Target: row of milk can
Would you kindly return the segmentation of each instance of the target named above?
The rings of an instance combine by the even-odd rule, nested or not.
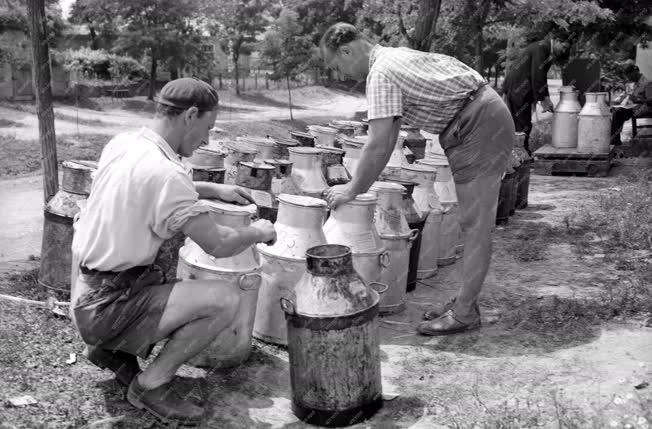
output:
[[[501,181],[496,212],[496,225],[507,225],[510,216],[514,215],[517,209],[521,210],[526,208],[528,204],[530,177],[532,163],[532,159],[525,148],[524,144],[526,136],[524,132],[515,132],[515,144],[510,154],[505,173]]]
[[[578,92],[571,86],[561,86],[560,91],[560,100],[554,109],[552,132],[552,145],[556,148],[576,148],[579,153],[608,153],[610,148],[612,115],[606,101],[608,93],[604,92],[585,92],[585,105],[581,107],[578,98]]]

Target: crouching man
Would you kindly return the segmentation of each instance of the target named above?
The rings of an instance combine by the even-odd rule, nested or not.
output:
[[[76,223],[72,248],[74,260],[79,261],[79,275],[73,286],[71,312],[77,328],[87,345],[87,358],[99,367],[111,369],[119,382],[128,387],[127,398],[130,403],[155,415],[162,420],[198,424],[204,410],[174,391],[173,377],[180,366],[205,348],[235,319],[240,297],[228,285],[213,281],[179,281],[166,278],[160,269],[152,264],[163,241],[181,230],[208,253],[216,257],[235,255],[254,243],[273,241],[276,233],[271,222],[261,220],[239,230],[215,224],[207,214],[207,207],[198,199],[207,198],[242,204],[251,203],[249,197],[238,187],[193,181],[180,160],[206,142],[217,115],[218,95],[213,87],[196,79],[185,78],[172,81],[163,88],[157,103],[155,117],[150,126],[115,136],[103,150],[88,202]],[[136,357],[146,358],[155,343],[168,338],[167,343],[152,363],[142,372]]]

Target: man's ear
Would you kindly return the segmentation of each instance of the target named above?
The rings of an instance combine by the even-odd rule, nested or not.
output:
[[[184,112],[184,121],[186,125],[191,125],[197,118],[199,113],[197,107],[193,106],[192,106]]]
[[[352,50],[350,46],[348,45],[344,45],[339,48],[342,55],[347,56],[351,56],[352,54]]]

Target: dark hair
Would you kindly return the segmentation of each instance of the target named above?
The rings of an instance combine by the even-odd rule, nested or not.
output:
[[[362,39],[362,36],[355,26],[344,22],[340,22],[329,27],[322,37],[320,43],[320,47],[322,51],[326,48],[331,51],[336,51],[342,46],[355,40]]]

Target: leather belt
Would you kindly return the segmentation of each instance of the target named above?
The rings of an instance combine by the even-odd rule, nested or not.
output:
[[[98,276],[116,276],[125,271],[102,271],[88,268],[84,266],[80,265],[80,272],[85,275]],[[146,265],[144,266],[136,266],[128,269],[131,273],[137,276],[143,273],[146,269],[151,266]]]
[[[482,89],[483,90],[489,84],[486,81],[468,95],[457,112],[444,129],[439,134],[443,134],[457,118],[460,114],[470,103],[476,99]]]

